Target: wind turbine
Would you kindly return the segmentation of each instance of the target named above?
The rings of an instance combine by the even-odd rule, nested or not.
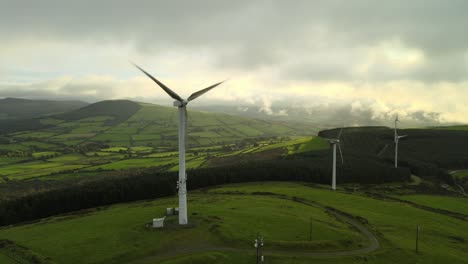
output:
[[[185,225],[188,223],[187,212],[187,198],[186,181],[187,179],[185,163],[185,145],[187,120],[187,111],[186,107],[189,102],[195,99],[209,91],[225,81],[220,82],[198,91],[190,95],[186,100],[181,98],[180,96],[162,83],[154,77],[137,65],[133,63],[131,63],[151,79],[167,93],[171,98],[175,99],[173,106],[178,107],[179,117],[178,137],[179,159],[179,179],[178,183],[179,201],[179,225]]]
[[[398,168],[398,143],[401,138],[407,137],[407,135],[398,136],[397,129],[397,122],[399,122],[399,119],[397,114],[394,122],[395,122],[394,136],[395,148],[395,168]]]
[[[340,153],[342,164],[344,164],[344,161],[341,148],[340,145],[340,139],[342,132],[343,129],[341,129],[336,139],[326,139],[333,147],[333,157],[332,176],[332,190],[336,190],[336,153],[337,145]]]

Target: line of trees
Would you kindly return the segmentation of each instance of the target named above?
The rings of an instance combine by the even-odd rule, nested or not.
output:
[[[6,225],[29,221],[64,213],[122,202],[127,202],[176,195],[176,189],[177,173],[157,171],[153,169],[148,170],[132,171],[110,177],[101,177],[97,180],[34,193],[20,197],[11,198],[0,201],[0,225]],[[256,181],[301,181],[328,184],[330,180],[329,170],[323,166],[319,166],[302,159],[249,162],[226,167],[200,169],[189,171],[188,175],[188,186],[190,190],[223,184]],[[362,171],[362,168],[357,168],[344,167],[343,172],[344,176],[338,179],[341,183],[359,180],[363,183],[375,183],[406,180],[411,176],[408,169],[391,169],[373,166],[369,166],[368,171]],[[366,175],[380,175],[373,177],[363,177]]]

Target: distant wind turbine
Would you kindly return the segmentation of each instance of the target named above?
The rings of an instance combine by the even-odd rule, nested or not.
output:
[[[179,201],[179,225],[185,225],[188,223],[187,212],[187,195],[186,184],[187,176],[186,178],[185,155],[185,140],[187,131],[187,111],[186,107],[189,102],[197,98],[219,85],[225,81],[220,82],[210,86],[206,88],[193,93],[186,100],[182,98],[177,94],[154,77],[148,73],[136,64],[131,63],[151,79],[159,86],[171,97],[176,100],[172,105],[178,107],[179,111],[178,143],[179,151],[179,179],[178,183]]]
[[[336,190],[336,149],[338,145],[338,148],[340,153],[342,164],[344,164],[344,161],[341,148],[340,145],[340,139],[342,132],[343,129],[341,129],[336,139],[326,139],[333,147],[333,156],[332,175],[332,190]]]
[[[397,129],[397,122],[399,122],[399,119],[397,114],[394,122],[395,122],[394,136],[395,148],[395,168],[398,168],[398,144],[400,139],[408,136],[406,135],[398,136]]]

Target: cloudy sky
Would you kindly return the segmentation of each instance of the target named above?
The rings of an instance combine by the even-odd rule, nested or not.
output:
[[[166,99],[166,95],[130,64],[129,60],[137,63],[184,97],[199,89],[229,77],[228,81],[199,101],[233,102],[247,104],[270,104],[282,100],[289,100],[307,105],[349,103],[354,108],[370,108],[377,113],[406,115],[413,112],[438,113],[442,121],[457,122],[468,122],[468,52],[467,15],[468,1],[457,0],[445,1],[376,1],[310,1],[118,1],[41,1],[0,1],[0,97],[79,99],[91,102],[104,99],[130,98],[148,101]]]

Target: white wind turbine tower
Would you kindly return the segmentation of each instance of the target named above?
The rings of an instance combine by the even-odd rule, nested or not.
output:
[[[140,70],[157,84],[171,97],[176,100],[173,104],[174,106],[178,107],[179,113],[178,141],[179,153],[179,179],[178,183],[179,201],[179,225],[185,225],[188,223],[187,212],[187,195],[186,184],[187,176],[186,178],[185,157],[185,145],[187,122],[187,111],[186,107],[189,102],[195,99],[224,82],[220,82],[206,88],[193,93],[186,100],[181,98],[181,97],[169,88],[148,73],[137,65],[133,63],[135,67],[136,67]]]
[[[406,135],[398,136],[397,129],[397,122],[399,122],[399,119],[397,114],[394,122],[395,122],[394,134],[395,150],[395,168],[398,168],[398,145],[399,139],[406,137],[408,136]]]
[[[330,142],[330,143],[333,147],[333,157],[332,176],[332,190],[336,190],[336,153],[337,145],[340,153],[342,164],[344,164],[344,161],[341,148],[340,145],[340,139],[342,132],[343,129],[341,129],[336,139],[325,139]]]

